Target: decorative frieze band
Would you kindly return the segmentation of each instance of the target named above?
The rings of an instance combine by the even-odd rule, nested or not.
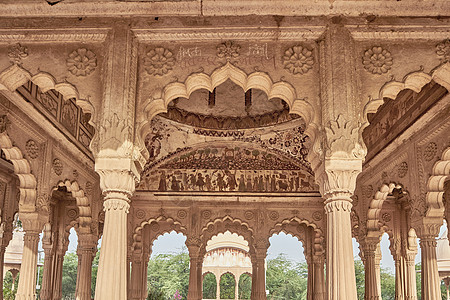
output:
[[[443,40],[450,37],[450,31],[448,26],[432,26],[428,27],[420,26],[378,26],[369,28],[365,27],[361,28],[361,25],[351,25],[347,26],[353,38],[358,41],[369,40]]]
[[[6,42],[10,43],[19,42],[86,42],[104,42],[107,37],[107,30],[101,29],[86,30],[72,29],[67,29],[63,32],[59,32],[56,30],[46,30],[39,32],[33,31],[33,33],[28,32],[24,31],[16,32],[10,30],[6,31],[0,31],[0,42]]]
[[[177,30],[172,29],[170,30],[151,30],[137,29],[133,30],[137,39],[142,42],[161,41],[170,41],[174,40],[179,41],[227,40],[246,40],[250,39],[257,40],[271,40],[294,41],[314,40],[318,39],[325,30],[325,26],[306,26],[308,27],[296,28],[284,28],[282,29],[274,27],[260,28],[240,28],[214,29],[209,28],[201,30],[197,28],[193,29]]]

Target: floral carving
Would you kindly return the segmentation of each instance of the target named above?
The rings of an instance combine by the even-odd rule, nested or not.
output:
[[[77,170],[73,170],[73,172],[72,173],[74,178],[77,179],[79,175],[79,174]]]
[[[323,216],[321,211],[315,211],[312,215],[312,217],[314,221],[318,221],[322,220],[322,218]]]
[[[29,158],[34,159],[35,159],[38,157],[39,153],[39,147],[35,141],[31,139],[27,141],[25,146],[26,152]]]
[[[136,210],[135,214],[136,218],[140,219],[144,219],[146,215],[145,211],[141,209],[137,209],[139,210]]]
[[[279,217],[279,213],[275,211],[271,211],[269,214],[269,218],[274,221],[278,219]]]
[[[177,214],[177,217],[180,219],[185,219],[187,215],[187,212],[184,210],[179,210]]]
[[[171,51],[162,47],[157,47],[157,48],[150,50],[146,55],[144,59],[144,67],[149,75],[158,76],[162,76],[166,74],[171,70],[172,70],[175,64],[175,57]]]
[[[236,60],[239,56],[240,54],[239,52],[241,48],[240,46],[236,44],[231,41],[227,41],[217,46],[217,57],[221,58],[222,59],[226,59],[226,61],[232,61]]]
[[[78,214],[76,210],[74,209],[70,209],[67,211],[67,215],[70,219],[74,219],[76,218]]]
[[[245,211],[244,216],[247,220],[250,220],[254,218],[254,213],[251,211]]]
[[[375,46],[365,51],[363,58],[363,64],[365,69],[369,72],[373,74],[382,74],[386,73],[390,70],[393,63],[393,59],[389,51],[380,47]]]
[[[438,55],[442,62],[446,62],[450,60],[450,39],[448,39],[436,45],[436,54]]]
[[[61,159],[55,158],[53,161],[53,168],[54,172],[58,175],[61,175],[63,170],[63,165],[61,161],[59,160]]]
[[[398,177],[402,178],[406,176],[408,169],[408,164],[406,162],[402,162],[398,167]]]
[[[366,198],[371,198],[373,195],[373,186],[371,185],[367,185],[369,186],[364,186],[363,189],[363,193]]]
[[[312,67],[314,63],[314,59],[313,56],[312,51],[305,47],[298,45],[290,48],[286,50],[284,56],[282,57],[283,61],[283,65],[286,70],[295,75],[298,74],[306,74]]]
[[[424,150],[423,155],[425,161],[430,161],[436,156],[437,150],[437,144],[433,142],[430,142],[426,147]]]
[[[10,47],[8,51],[8,56],[10,60],[10,61],[16,64],[21,64],[23,59],[28,57],[28,48],[24,46],[23,46],[19,43],[18,43],[15,45]]]
[[[382,216],[382,220],[386,223],[390,221],[391,219],[391,215],[388,213],[384,213]]]
[[[156,232],[160,230],[160,225],[157,223],[153,223],[150,225],[150,229],[154,232]]]
[[[91,195],[93,187],[93,186],[92,182],[88,181],[87,180],[85,187],[85,191],[87,195]]]
[[[85,48],[80,48],[70,53],[66,61],[66,66],[67,64],[68,69],[73,75],[78,76],[86,76],[90,74],[94,71],[97,66],[97,61],[95,53]]]
[[[202,211],[202,218],[205,219],[210,219],[211,217],[211,211],[207,210],[203,210],[205,211]]]

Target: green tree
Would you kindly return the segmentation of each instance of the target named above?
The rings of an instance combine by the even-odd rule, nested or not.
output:
[[[290,260],[288,260],[284,254],[281,254],[274,259],[267,260],[266,283],[266,287],[269,291],[268,299],[289,299],[302,300],[306,299],[307,291],[307,263],[302,263],[296,264]]]
[[[3,299],[6,300],[14,300],[17,291],[20,273],[17,275],[14,286],[14,289],[12,288],[13,280],[11,272],[7,272],[5,275],[3,282]]]
[[[355,274],[356,280],[357,294],[358,300],[364,300],[365,288],[365,271],[363,262],[358,258],[355,258],[354,264],[355,266]]]
[[[390,270],[383,268],[382,267],[380,272],[381,284],[381,295],[383,300],[395,300],[395,275],[390,272]]]
[[[69,252],[65,254],[63,263],[62,286],[62,294],[63,298],[68,297],[75,297],[76,284],[77,276],[78,260],[78,256],[74,253]]]
[[[206,273],[203,279],[203,299],[216,299],[217,287],[217,283],[215,275],[211,273]]]
[[[251,295],[251,287],[252,283],[251,276],[248,274],[242,274],[239,279],[238,287],[238,291],[239,299],[250,299]]]
[[[188,291],[189,279],[189,255],[184,247],[181,252],[174,254],[160,254],[150,259],[148,266],[148,283],[149,291],[152,295],[162,292],[164,298],[167,299],[172,298],[176,291],[178,290],[184,300],[186,299]]]
[[[220,281],[220,299],[234,299],[235,297],[235,292],[236,282],[234,276],[230,273],[226,273],[221,276]]]

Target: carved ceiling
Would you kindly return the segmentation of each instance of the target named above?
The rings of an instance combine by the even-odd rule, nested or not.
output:
[[[169,104],[167,113],[161,114],[161,116],[177,122],[201,128],[214,129],[241,129],[262,127],[286,122],[300,117],[293,114],[289,114],[289,107],[284,101],[278,98],[268,99],[266,93],[257,89],[250,89],[246,92],[240,87],[228,79],[227,81],[215,88],[212,93],[204,89],[195,91],[190,95],[189,99],[183,98],[178,98]]]

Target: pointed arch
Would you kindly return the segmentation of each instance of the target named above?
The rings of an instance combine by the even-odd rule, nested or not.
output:
[[[444,186],[445,182],[450,178],[450,147],[447,147],[443,152],[440,160],[434,164],[430,178],[428,180],[427,184],[426,205],[427,209],[425,215],[426,217],[437,218],[444,218],[444,209],[443,196],[445,191]]]
[[[217,69],[210,75],[203,73],[195,73],[189,76],[183,83],[177,82],[170,83],[161,90],[154,93],[146,102],[144,109],[144,116],[146,117],[138,131],[138,137],[142,142],[150,129],[150,123],[154,116],[158,114],[167,112],[167,106],[173,100],[180,97],[189,98],[192,92],[201,89],[205,89],[211,92],[218,86],[229,79],[246,91],[253,88],[264,91],[267,95],[268,99],[275,98],[279,98],[285,101],[290,107],[290,113],[294,113],[299,115],[306,121],[306,132],[314,142],[318,126],[315,125],[316,121],[316,113],[313,106],[307,101],[299,98],[294,87],[290,84],[284,81],[273,82],[271,78],[266,73],[260,72],[254,72],[248,75],[243,71],[229,62]]]
[[[379,98],[370,100],[365,106],[363,114],[364,122],[363,129],[369,125],[368,118],[368,114],[373,114],[377,112],[380,106],[382,106],[384,102],[384,98],[395,99],[402,90],[409,89],[417,93],[419,93],[424,86],[433,80],[440,85],[450,91],[450,62],[441,65],[436,68],[429,74],[422,71],[414,72],[407,74],[402,81],[391,81],[384,84],[379,91]]]
[[[79,212],[79,226],[80,230],[86,230],[86,229],[90,231],[91,227],[90,227],[92,220],[92,215],[91,204],[89,199],[86,195],[84,191],[80,187],[77,181],[66,180],[58,182],[57,187],[66,187],[67,191],[71,193],[76,200],[77,205]]]
[[[84,113],[91,113],[91,119],[89,122],[94,126],[96,122],[96,116],[94,107],[90,101],[86,99],[82,99],[76,87],[68,82],[57,83],[55,78],[47,72],[40,72],[34,75],[17,64],[15,64],[0,72],[0,91],[5,90],[11,92],[15,92],[16,89],[30,81],[37,85],[44,92],[53,89],[60,93],[64,99],[75,99],[76,104],[81,107]]]
[[[380,229],[379,224],[380,213],[384,202],[387,198],[390,193],[391,195],[394,189],[403,189],[402,185],[394,183],[388,184],[383,184],[379,190],[375,194],[369,205],[369,208],[367,214],[367,231],[370,232],[374,232],[374,231],[378,233]]]
[[[22,151],[18,147],[14,146],[12,141],[6,131],[0,133],[0,147],[3,151],[5,155],[6,159],[12,162],[14,169],[14,173],[18,176],[20,185],[19,186],[20,193],[19,208],[20,212],[36,212],[37,188],[37,182],[36,178],[32,173],[30,162],[24,157]]]

